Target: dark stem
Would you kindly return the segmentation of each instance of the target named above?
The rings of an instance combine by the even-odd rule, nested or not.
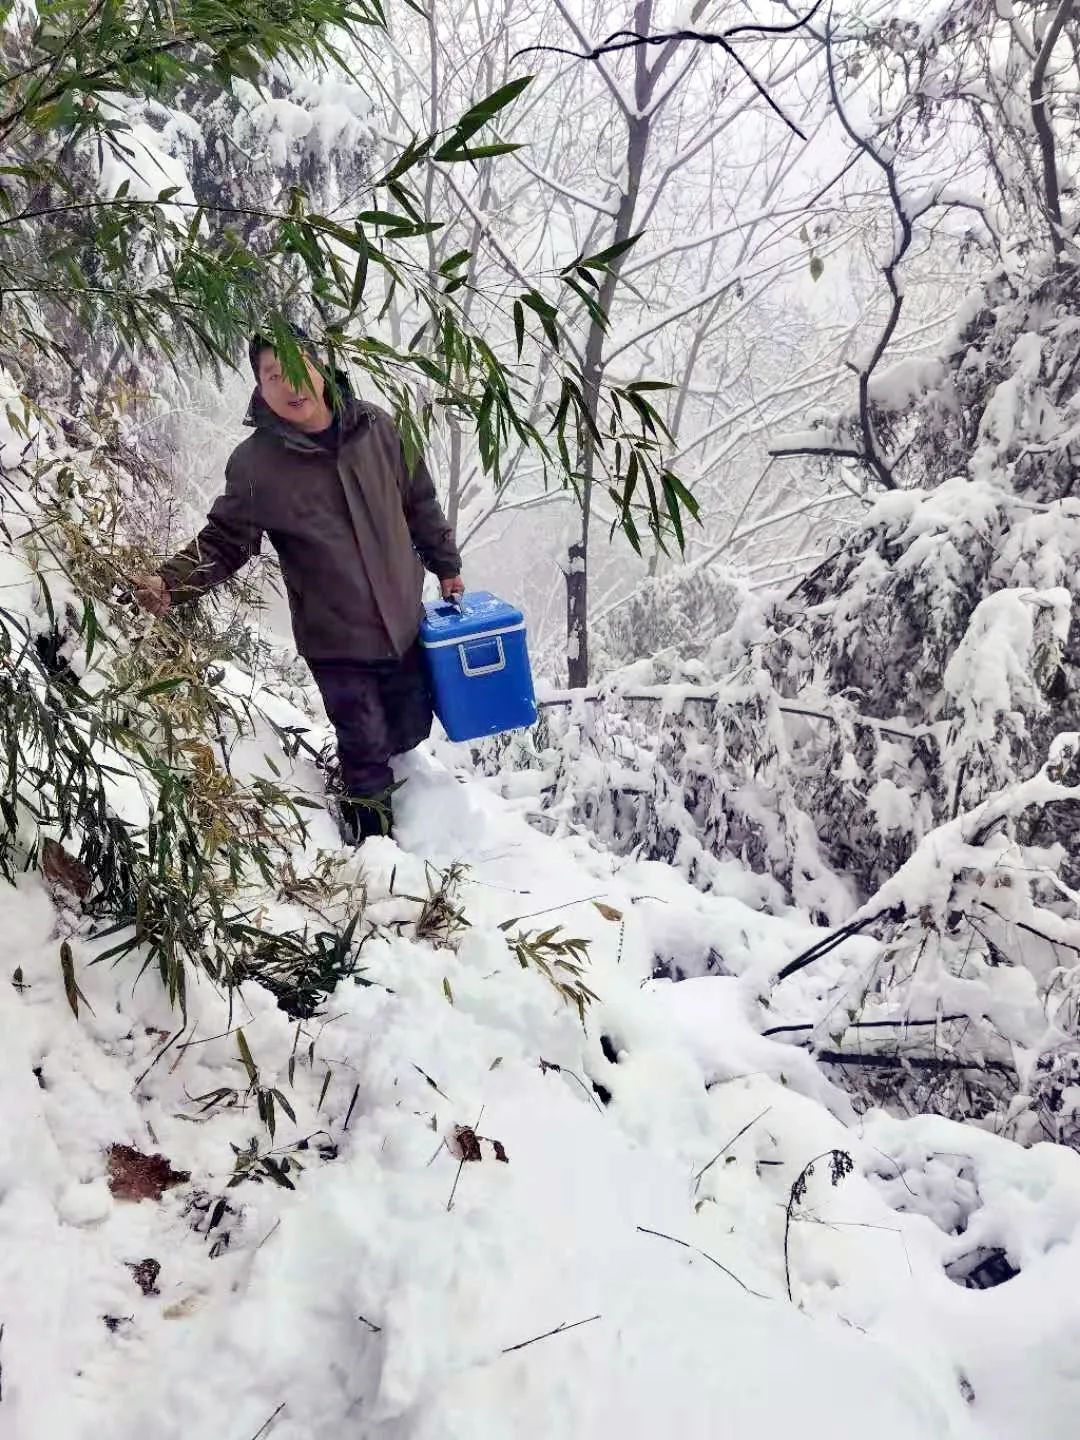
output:
[[[733,1280],[747,1293],[757,1298],[765,1300],[771,1298],[750,1288],[735,1274],[711,1255],[681,1239],[640,1225],[636,1227],[638,1232],[664,1239],[696,1254],[707,1260]]]
[[[1051,226],[1051,241],[1056,259],[1060,262],[1064,247],[1064,238],[1061,232],[1062,221],[1056,159],[1056,148],[1050,120],[1047,112],[1045,86],[1046,71],[1054,48],[1065,24],[1074,9],[1076,0],[1063,0],[1048,28],[1033,68],[1029,91],[1033,124],[1038,138],[1042,160],[1046,206]]]
[[[964,1014],[950,1014],[931,1019],[915,1020],[904,1018],[889,1020],[849,1022],[844,1029],[860,1029],[898,1028],[935,1026],[940,1023],[957,1022],[972,1018]],[[814,1031],[822,1022],[774,1026],[761,1032],[763,1038],[778,1034]]]
[[[822,939],[796,957],[781,969],[776,978],[777,983],[800,971],[832,951],[847,939],[880,920],[897,916],[901,913],[899,907],[891,907],[846,924]]]
[[[549,1331],[517,1344],[504,1348],[500,1353],[505,1354],[513,1353],[542,1340],[594,1322],[602,1318],[600,1313],[591,1317],[567,1324],[563,1323]]]
[[[251,1440],[259,1440],[267,1434],[277,1418],[285,1408],[286,1402],[282,1402],[268,1419],[253,1436]]]

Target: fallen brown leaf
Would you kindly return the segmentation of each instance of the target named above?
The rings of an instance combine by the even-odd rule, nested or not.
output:
[[[88,869],[78,860],[67,852],[62,845],[51,839],[45,839],[42,849],[42,872],[51,885],[65,890],[83,901],[92,889],[92,877]]]
[[[611,922],[617,923],[622,921],[623,916],[622,912],[602,902],[594,901],[594,906],[603,918]]]
[[[474,1162],[483,1160],[479,1140],[474,1130],[470,1127],[458,1126],[455,1130],[451,1150],[462,1162]]]
[[[108,1152],[108,1185],[113,1196],[119,1199],[138,1201],[145,1199],[160,1200],[165,1190],[186,1182],[190,1177],[189,1173],[174,1171],[169,1161],[162,1155],[146,1155],[130,1146],[114,1144]]]

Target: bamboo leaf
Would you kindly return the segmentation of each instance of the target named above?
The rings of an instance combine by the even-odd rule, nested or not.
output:
[[[237,1029],[237,1044],[241,1059],[248,1076],[250,1085],[254,1088],[258,1082],[258,1069],[255,1063],[242,1027]]]
[[[513,102],[531,84],[534,77],[530,75],[516,78],[493,92],[468,110],[457,122],[450,138],[435,154],[436,159],[445,159],[447,151],[460,150],[468,140],[499,113]]]
[[[60,948],[60,958],[62,975],[66,997],[73,1014],[77,1020],[79,1016],[79,1005],[80,991],[75,979],[73,953],[69,942],[63,941]]]
[[[153,683],[136,692],[139,699],[145,699],[157,695],[174,692],[188,683],[188,676],[182,675],[170,677]]]
[[[369,271],[370,257],[370,249],[363,226],[357,223],[356,232],[359,243],[357,247],[358,253],[357,262],[350,293],[350,311],[355,312],[359,307],[362,301]]]

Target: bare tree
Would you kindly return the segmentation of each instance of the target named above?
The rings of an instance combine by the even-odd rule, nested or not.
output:
[[[892,358],[907,300],[904,273],[917,236],[937,217],[969,211],[983,233],[985,248],[1001,256],[1001,233],[1008,230],[1013,247],[1018,232],[1047,235],[1057,267],[1064,265],[1073,234],[1064,221],[1058,171],[1058,147],[1077,148],[1075,61],[1080,53],[1080,33],[1073,0],[1056,0],[1051,4],[1018,5],[1001,14],[992,6],[951,6],[927,34],[892,20],[857,37],[829,28],[823,35],[832,108],[857,152],[883,177],[893,219],[890,240],[878,265],[887,295],[882,328],[852,368],[857,396],[836,419],[774,445],[772,456],[810,455],[855,461],[882,489],[897,487],[893,415],[911,399],[906,385],[881,374],[881,367]],[[868,129],[854,124],[842,90],[842,78],[861,73],[867,64],[875,66],[883,103]],[[984,180],[979,186],[965,183],[970,175]],[[1017,101],[1027,95],[1026,111]]]

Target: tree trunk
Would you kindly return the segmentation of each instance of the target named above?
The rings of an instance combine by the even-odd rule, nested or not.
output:
[[[596,447],[590,434],[586,431],[581,437],[578,454],[581,495],[581,526],[578,538],[569,545],[565,576],[567,600],[567,683],[570,688],[582,688],[589,683],[588,577],[592,490],[596,464]],[[648,69],[646,46],[636,52],[637,67],[635,81],[636,114],[627,116],[626,184],[617,211],[611,245],[629,238],[639,196],[652,119],[647,113],[660,68]],[[604,328],[593,319],[588,328],[582,375],[584,400],[590,412],[595,418],[604,369]],[[599,304],[605,315],[609,315],[616,294],[623,257],[614,260],[599,291]],[[654,0],[639,0],[633,15],[636,33],[649,34]]]

